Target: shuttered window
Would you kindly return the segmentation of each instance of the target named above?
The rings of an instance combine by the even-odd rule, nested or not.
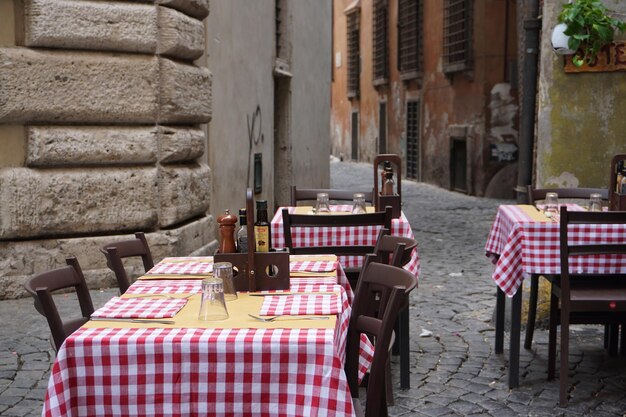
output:
[[[444,0],[444,23],[443,71],[446,73],[452,73],[466,70],[471,68],[472,11],[472,0]]]
[[[377,0],[374,5],[373,22],[373,69],[374,73],[373,75],[374,85],[385,84],[388,80],[389,73],[388,66],[388,7],[387,0]]]
[[[399,0],[398,7],[398,67],[402,80],[420,77],[422,69],[422,57],[423,7],[423,0]]]
[[[360,53],[359,36],[360,38],[359,23],[359,18],[360,16],[358,11],[355,11],[347,15],[347,29],[348,51],[348,97],[355,98],[359,96]]]

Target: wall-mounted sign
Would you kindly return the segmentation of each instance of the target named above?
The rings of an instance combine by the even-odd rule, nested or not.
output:
[[[512,162],[516,161],[518,157],[518,146],[514,143],[492,143],[489,145],[490,151],[490,161],[495,162],[501,163]]]
[[[626,71],[626,41],[615,41],[604,46],[598,54],[595,62],[589,65],[585,63],[580,67],[576,67],[572,62],[572,55],[565,56],[565,72],[568,73],[595,72],[605,72]]]

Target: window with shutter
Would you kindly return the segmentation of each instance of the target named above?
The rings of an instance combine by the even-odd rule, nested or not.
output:
[[[472,27],[472,0],[445,0],[444,9],[443,70],[446,73],[452,73],[471,69],[471,49]]]
[[[423,19],[423,0],[399,0],[398,7],[398,67],[401,79],[405,80],[420,77],[422,69]]]
[[[373,81],[374,85],[387,84],[389,75],[388,68],[388,7],[387,0],[377,0],[374,5],[373,22],[373,72]]]
[[[359,39],[360,35],[359,26],[359,11],[357,10],[347,15],[347,29],[348,51],[347,63],[348,65],[348,98],[356,98],[359,96],[360,54],[360,50]]]

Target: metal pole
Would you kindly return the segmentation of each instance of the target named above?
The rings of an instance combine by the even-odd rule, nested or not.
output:
[[[518,203],[527,203],[526,186],[532,184],[532,172],[535,126],[535,115],[536,103],[539,48],[541,21],[538,17],[539,13],[539,0],[526,0],[528,14],[524,22],[525,35],[524,56],[524,66],[522,83],[523,93],[521,115],[519,149],[518,176],[516,191]]]

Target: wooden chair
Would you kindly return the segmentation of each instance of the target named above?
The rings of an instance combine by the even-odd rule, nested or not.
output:
[[[284,208],[282,211],[285,245],[289,250],[291,254],[334,254],[338,256],[364,256],[373,252],[376,245],[354,245],[300,246],[295,246],[293,242],[292,229],[296,227],[301,228],[317,228],[321,227],[338,228],[352,228],[362,226],[380,226],[379,238],[384,228],[388,231],[391,229],[392,212],[390,207],[386,207],[386,211],[363,214],[311,215],[290,214],[288,210]],[[354,268],[344,268],[347,277],[353,287],[358,279],[361,268]]]
[[[364,194],[366,203],[373,204],[373,200],[374,194],[373,190],[367,191],[342,190],[334,189],[312,189],[298,188],[295,186],[291,186],[291,206],[296,206],[299,201],[316,201],[318,193],[329,193],[329,200],[352,202],[354,193],[360,193]]]
[[[107,260],[107,265],[115,274],[121,294],[124,294],[130,286],[130,281],[123,264],[122,259],[130,257],[141,257],[145,272],[149,271],[154,265],[153,259],[145,236],[143,232],[137,232],[134,239],[116,242],[104,245],[100,250],[105,256]]]
[[[385,234],[378,239],[374,252],[378,262],[391,265],[402,268],[410,261],[413,250],[417,247],[417,242],[413,239]],[[407,303],[402,307],[394,327],[397,337],[393,346],[393,355],[400,355],[400,385],[402,389],[410,389],[409,366],[409,354],[410,356],[409,343],[410,336],[409,327],[409,321],[408,298]]]
[[[67,266],[38,274],[29,279],[24,285],[25,289],[34,299],[34,305],[38,312],[46,317],[53,337],[55,348],[58,351],[67,337],[88,321],[94,309],[91,297],[83,274],[78,261],[74,256],[66,259]],[[68,320],[62,321],[51,293],[55,291],[74,288],[79,301],[82,317]]]
[[[386,385],[386,373],[389,350],[393,332],[393,325],[401,308],[406,302],[408,295],[417,285],[417,280],[414,275],[404,269],[379,263],[366,261],[365,268],[358,283],[353,304],[348,333],[345,370],[357,416],[376,417],[387,416]],[[364,412],[360,406],[359,397],[358,370],[359,362],[360,337],[361,333],[367,334],[375,343],[374,357],[370,369],[366,399],[366,407]]]
[[[617,326],[626,323],[626,274],[606,275],[595,276],[588,274],[581,275],[571,273],[569,266],[570,258],[581,256],[610,254],[615,255],[626,255],[626,239],[621,236],[620,242],[602,243],[595,242],[574,245],[568,240],[569,234],[568,225],[597,224],[619,224],[626,225],[626,212],[568,212],[567,207],[562,207],[560,218],[560,255],[561,273],[558,279],[553,280],[551,288],[548,372],[548,379],[554,379],[556,352],[556,332],[557,324],[561,324],[560,373],[560,392],[559,401],[561,406],[565,406],[567,402],[569,339],[569,324],[612,324]]]
[[[544,200],[548,192],[557,192],[559,199],[574,200],[588,200],[591,193],[599,193],[603,201],[608,205],[608,190],[597,188],[553,188],[535,189],[527,185],[528,204],[534,205],[539,201]],[[530,278],[531,280],[527,321],[524,348],[529,349],[531,348],[535,325],[538,299],[539,274],[531,274]],[[546,279],[551,280],[555,276],[546,276]]]

